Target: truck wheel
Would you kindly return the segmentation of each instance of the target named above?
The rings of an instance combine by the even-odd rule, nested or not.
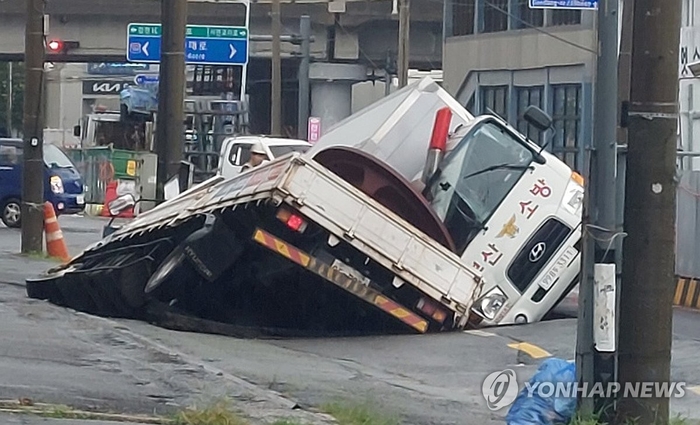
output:
[[[12,198],[5,201],[2,205],[2,214],[1,218],[3,222],[7,227],[14,228],[19,228],[21,225],[21,204],[19,200],[15,198]]]

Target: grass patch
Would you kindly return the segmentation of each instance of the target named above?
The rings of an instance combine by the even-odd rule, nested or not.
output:
[[[247,425],[247,422],[240,418],[237,414],[233,412],[228,401],[221,400],[204,407],[192,407],[178,413],[174,419],[174,424],[179,425]]]
[[[339,425],[399,425],[401,421],[396,417],[379,413],[376,409],[365,405],[350,405],[339,403],[330,403],[321,407],[323,411],[333,416],[337,421]]]

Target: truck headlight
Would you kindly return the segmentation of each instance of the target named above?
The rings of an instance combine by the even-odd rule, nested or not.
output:
[[[62,179],[58,176],[51,176],[50,180],[50,184],[51,190],[54,194],[60,194],[64,193],[64,189]]]
[[[478,299],[473,307],[473,311],[487,320],[494,320],[501,309],[502,309],[508,299],[497,286],[484,296]]]

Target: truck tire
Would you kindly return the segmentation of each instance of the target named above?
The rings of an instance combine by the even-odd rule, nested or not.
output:
[[[156,270],[150,277],[144,288],[145,294],[162,302],[168,303],[187,293],[187,288],[199,280],[197,273],[191,266],[184,253],[184,246],[180,246],[171,252],[163,261]]]
[[[2,203],[1,210],[1,219],[4,224],[8,227],[13,228],[19,228],[21,225],[21,204],[19,199],[11,198],[6,200]]]

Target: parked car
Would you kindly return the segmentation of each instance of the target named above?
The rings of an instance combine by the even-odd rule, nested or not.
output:
[[[69,159],[58,147],[48,144],[44,144],[44,200],[52,203],[57,215],[82,212],[85,208],[84,187],[81,176],[74,164]],[[0,138],[0,217],[5,225],[9,227],[20,227],[21,221],[22,169],[23,161],[23,141],[19,139]]]

